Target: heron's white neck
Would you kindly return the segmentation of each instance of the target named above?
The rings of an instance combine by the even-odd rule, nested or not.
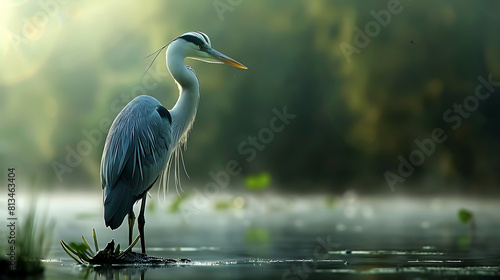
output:
[[[174,41],[167,49],[166,56],[168,69],[171,75],[178,85],[179,89],[179,97],[175,105],[170,111],[172,118],[172,124],[174,143],[184,144],[187,139],[187,135],[194,121],[200,97],[199,90],[199,82],[193,70],[184,64],[184,60],[186,56],[184,49]]]

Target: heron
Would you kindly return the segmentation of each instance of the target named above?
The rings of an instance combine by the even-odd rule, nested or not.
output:
[[[146,254],[144,230],[145,219],[144,215],[147,194],[161,175],[168,172],[170,165],[174,162],[178,163],[178,152],[187,140],[188,134],[192,127],[197,110],[200,96],[198,79],[192,67],[184,65],[185,58],[189,58],[214,63],[222,63],[242,69],[248,69],[243,64],[213,49],[209,37],[201,32],[188,32],[178,37],[155,52],[156,56],[151,63],[150,67],[158,55],[168,46],[166,53],[166,62],[168,70],[179,88],[179,97],[172,109],[168,110],[155,98],[147,95],[138,96],[128,103],[118,114],[110,127],[103,150],[100,169],[101,185],[103,192],[104,214],[105,225],[113,230],[121,226],[126,215],[128,215],[129,237],[129,246],[132,242],[133,229],[136,218],[133,207],[136,202],[142,199],[138,219],[138,229],[140,237],[142,253]]]

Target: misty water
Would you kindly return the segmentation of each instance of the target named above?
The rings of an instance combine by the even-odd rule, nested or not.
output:
[[[351,191],[341,196],[313,195],[223,194],[207,201],[196,201],[197,197],[188,197],[176,208],[172,207],[176,195],[168,194],[166,202],[159,202],[155,193],[150,197],[146,217],[146,244],[148,254],[168,258],[190,258],[192,263],[160,266],[143,266],[133,265],[109,268],[78,265],[60,247],[59,240],[81,242],[81,234],[91,241],[92,229],[96,228],[100,249],[113,238],[124,246],[127,242],[127,224],[115,231],[105,228],[102,216],[101,196],[80,193],[40,198],[38,209],[57,221],[50,253],[45,262],[44,279],[192,279],[402,279],[492,279],[500,275],[500,220],[498,203],[494,199],[432,198],[413,198],[392,196],[360,197]],[[474,231],[458,220],[457,210],[465,207],[474,213],[476,227]],[[140,244],[134,249],[139,252]]]

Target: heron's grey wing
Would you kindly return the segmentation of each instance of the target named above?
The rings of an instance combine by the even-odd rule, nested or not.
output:
[[[123,182],[130,187],[134,195],[140,196],[151,187],[157,179],[166,165],[170,154],[169,147],[171,147],[172,136],[170,123],[161,117],[160,112],[163,110],[168,112],[165,108],[160,105],[144,119],[145,125],[141,122],[136,125],[135,136],[132,144],[133,148],[132,154],[126,162],[123,170],[119,178]]]
[[[136,185],[130,186],[134,193],[138,195],[142,193],[153,183],[157,176],[165,166],[168,160],[170,153],[169,149],[172,139],[171,118],[167,110],[154,98],[147,96],[140,96],[133,100],[122,110],[113,123],[109,131],[106,141],[102,157],[101,166],[101,180],[103,190],[106,186],[112,188],[118,180],[123,180],[132,184],[137,184],[144,185],[141,189]]]
[[[116,227],[122,222],[124,216],[129,213],[134,202],[140,198],[156,180],[168,162],[172,140],[171,117],[167,110],[154,98],[147,96],[140,96],[133,100],[122,110],[113,123],[107,137],[101,162],[101,182],[104,193],[105,219],[108,225],[109,219],[119,223]]]

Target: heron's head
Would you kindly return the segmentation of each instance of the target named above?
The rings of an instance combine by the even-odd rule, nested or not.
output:
[[[235,67],[243,69],[247,69],[247,67],[235,60],[215,50],[211,47],[211,43],[209,37],[205,34],[201,32],[189,32],[179,36],[175,41],[179,44],[181,44],[185,51],[186,57],[206,62],[213,63],[224,63],[229,65]]]

